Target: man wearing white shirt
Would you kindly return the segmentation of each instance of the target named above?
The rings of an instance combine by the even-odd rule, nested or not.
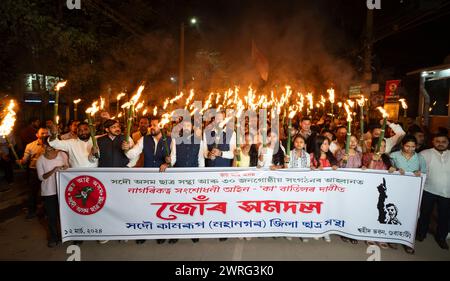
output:
[[[49,143],[53,148],[67,152],[69,156],[69,164],[71,168],[89,168],[98,167],[98,159],[92,155],[95,153],[90,135],[89,126],[86,122],[80,122],[77,131],[78,139],[59,140],[57,137],[57,133],[56,128],[53,124],[52,129],[53,133],[49,139]]]
[[[171,161],[170,154],[170,150],[171,138],[163,136],[161,129],[159,127],[159,118],[152,117],[150,125],[150,135],[146,135],[140,138],[137,143],[133,146],[132,144],[124,142],[121,148],[126,151],[126,155],[129,159],[133,159],[140,156],[142,152],[144,156],[144,167],[160,168],[161,171],[165,170],[169,165]]]
[[[438,219],[438,224],[435,236],[435,240],[442,249],[449,249],[446,239],[449,231],[450,205],[450,153],[448,149],[449,141],[447,134],[438,133],[433,139],[433,148],[424,150],[420,154],[425,158],[427,170],[427,176],[421,204],[421,211],[418,223],[416,239],[422,242],[425,238],[427,233],[434,204],[437,203]]]
[[[159,119],[153,116],[150,123],[150,135],[146,135],[140,138],[137,143],[133,146],[127,142],[123,142],[122,149],[126,151],[125,155],[130,159],[133,159],[140,156],[142,152],[144,156],[144,167],[148,167],[159,168],[162,172],[169,166],[171,162],[170,151],[171,138],[163,135],[159,126]],[[136,244],[141,244],[145,242],[145,240],[136,240]],[[164,243],[165,239],[157,239],[158,244]]]

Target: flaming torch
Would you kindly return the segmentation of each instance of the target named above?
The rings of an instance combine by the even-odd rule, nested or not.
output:
[[[54,112],[54,122],[58,125],[59,120],[57,120],[59,101],[59,93],[60,89],[64,87],[66,85],[67,81],[68,80],[64,81],[58,82],[56,86],[55,87],[56,92],[55,95]]]
[[[78,99],[73,101],[74,105],[74,119],[76,120],[78,119],[77,106],[80,101],[81,103],[81,99]]]
[[[312,93],[308,93],[306,97],[307,97],[309,105],[309,108],[307,108],[307,115],[308,117],[310,113],[313,109],[314,104],[313,103],[313,98]]]
[[[240,101],[237,107],[238,109],[236,116],[237,120],[236,125],[236,145],[238,153],[236,157],[237,157],[237,162],[241,161],[240,160],[240,139],[241,135],[240,118],[242,113],[244,109],[244,107],[242,103],[242,101]]]
[[[296,111],[292,109],[294,108],[290,106],[289,111],[290,112],[288,117],[289,121],[288,126],[288,131],[287,148],[286,155],[287,155],[289,160],[290,160],[291,142],[291,136],[292,124],[292,120],[296,114]]]
[[[159,126],[161,130],[163,143],[164,143],[166,152],[166,157],[170,156],[169,148],[167,140],[167,135],[165,130],[164,129],[165,125],[169,123],[172,116],[172,114],[171,114],[166,113],[162,115],[161,123],[160,121]],[[170,168],[171,164],[171,163],[168,163]]]
[[[122,108],[127,107],[128,107],[127,122],[127,129],[125,138],[128,143],[130,137],[131,131],[131,127],[133,119],[134,110],[134,106],[137,102],[141,95],[141,94],[145,87],[143,86],[145,85],[141,85],[138,89],[136,94],[131,98],[129,102],[123,105]]]
[[[383,122],[381,130],[381,134],[378,140],[378,142],[376,148],[375,153],[379,154],[380,152],[381,143],[384,138],[386,125],[387,121],[387,119],[389,116],[385,110],[385,109],[380,106],[376,108],[382,113],[383,117]]]
[[[352,120],[350,108],[348,104],[344,104],[345,109],[347,113],[347,131],[346,140],[345,153],[348,157],[349,152],[349,148],[351,135],[351,124]]]
[[[407,116],[407,111],[408,107],[405,99],[403,98],[398,100],[402,103],[401,104],[403,111],[404,115],[403,116],[405,119]]]
[[[342,102],[338,102],[337,104],[339,108],[338,113],[338,119],[340,119],[341,108],[342,108],[343,103]]]
[[[333,88],[328,89],[327,91],[329,95],[329,99],[331,106],[331,113],[333,120],[334,118],[334,108],[335,96],[335,92]]]
[[[362,94],[361,98],[356,100],[360,108],[360,145],[362,146],[364,142],[364,110],[365,98]]]
[[[105,98],[104,98],[100,96],[100,110],[104,110],[105,104]]]
[[[95,113],[99,111],[99,107],[97,106],[98,102],[97,100],[96,102],[92,103],[92,107],[91,107],[86,110],[87,118],[88,116],[88,121],[90,132],[91,138],[93,145],[94,148],[97,147],[97,142],[95,136],[95,129],[93,123],[93,117],[95,114]],[[97,152],[95,156],[98,158],[99,154],[98,156]]]
[[[116,111],[117,116],[119,113],[119,105],[121,98],[125,96],[127,94],[123,93],[121,93],[117,95],[117,98]]]
[[[6,141],[6,142],[10,148],[16,160],[20,160],[13,146],[8,137],[8,136],[12,131],[14,124],[16,120],[16,114],[14,111],[15,104],[13,100],[10,100],[9,106],[8,106],[6,110],[6,114],[2,121],[0,125],[0,135],[2,135]],[[24,167],[20,164],[19,163],[20,169]]]

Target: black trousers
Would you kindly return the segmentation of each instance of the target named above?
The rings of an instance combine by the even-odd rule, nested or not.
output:
[[[438,220],[438,224],[436,232],[436,239],[440,241],[445,241],[449,231],[450,207],[450,198],[446,198],[441,196],[435,195],[424,190],[423,194],[421,206],[420,215],[418,223],[417,235],[420,236],[425,237],[428,231],[429,226],[432,213],[435,202],[437,204]]]
[[[48,219],[48,228],[50,237],[49,241],[51,242],[55,242],[59,241],[58,226],[58,215],[59,211],[58,204],[58,200],[57,195],[53,195],[49,196],[43,196],[44,206]]]
[[[29,190],[28,210],[29,214],[34,214],[36,213],[39,196],[39,194],[41,182],[38,177],[36,169],[28,169],[28,178],[27,182]]]

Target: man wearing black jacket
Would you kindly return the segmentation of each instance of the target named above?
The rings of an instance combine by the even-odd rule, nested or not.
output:
[[[107,134],[97,139],[100,157],[99,158],[98,167],[126,167],[130,160],[126,155],[122,148],[122,144],[125,139],[124,135],[121,134],[121,130],[120,123],[116,120],[110,119],[105,121],[103,125]]]

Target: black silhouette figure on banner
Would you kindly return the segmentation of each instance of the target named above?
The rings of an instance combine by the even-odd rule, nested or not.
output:
[[[381,224],[388,224],[401,225],[401,223],[398,219],[397,217],[398,213],[398,208],[393,203],[389,203],[385,205],[385,199],[387,198],[386,191],[386,189],[387,191],[385,178],[383,178],[383,183],[378,186],[377,188],[379,193],[379,197],[377,207],[379,213],[378,220]]]

